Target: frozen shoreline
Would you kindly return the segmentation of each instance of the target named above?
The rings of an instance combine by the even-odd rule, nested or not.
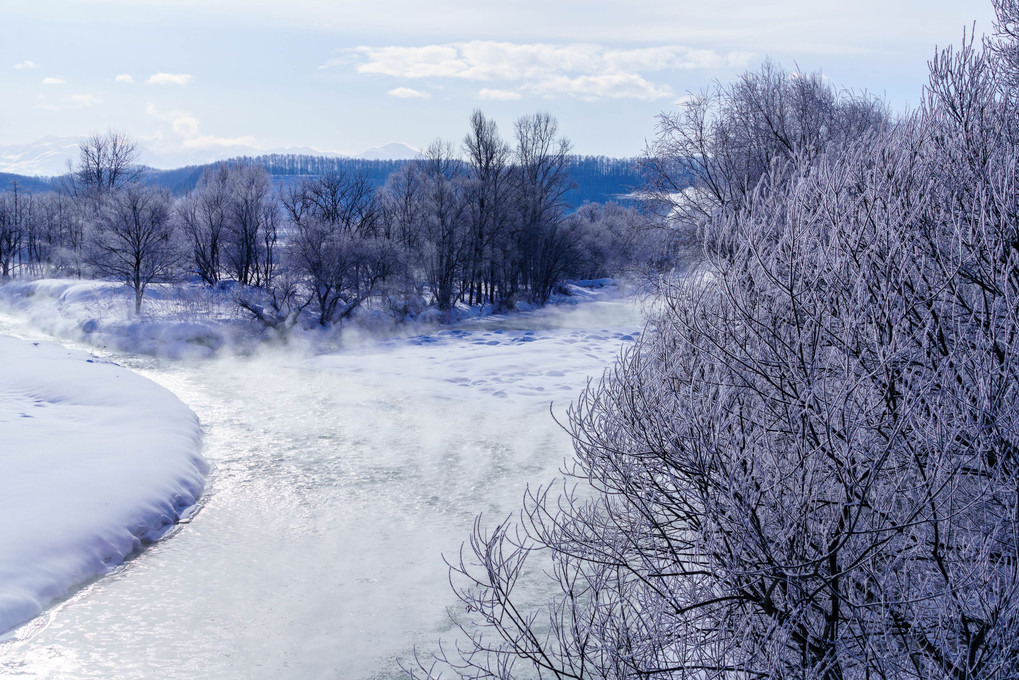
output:
[[[196,415],[169,391],[117,365],[93,360],[89,355],[50,343],[36,343],[0,335],[0,421],[6,442],[0,453],[0,619],[0,634],[32,619],[56,599],[93,578],[106,573],[144,545],[159,539],[194,507],[203,490],[206,465],[201,455],[201,429]]]

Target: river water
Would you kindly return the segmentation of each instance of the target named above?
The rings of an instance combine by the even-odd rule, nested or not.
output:
[[[525,487],[550,481],[572,449],[549,409],[559,417],[590,377],[598,377],[639,328],[639,313],[624,302],[601,302],[505,320],[494,320],[416,337],[353,346],[323,355],[296,349],[266,351],[252,357],[185,363],[128,355],[109,357],[171,389],[199,415],[206,431],[204,454],[212,466],[201,510],[173,534],[50,609],[0,642],[0,675],[28,678],[387,678],[401,676],[396,659],[410,660],[415,646],[426,655],[453,632],[446,609],[458,612],[441,554],[455,556],[479,513],[494,524],[518,509]],[[32,334],[12,320],[0,318],[0,332]]]

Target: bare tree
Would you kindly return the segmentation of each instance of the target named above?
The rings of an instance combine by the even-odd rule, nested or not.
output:
[[[399,268],[399,260],[392,241],[376,237],[361,237],[344,231],[329,223],[313,219],[306,219],[297,225],[288,254],[289,268],[301,278],[318,312],[318,323],[326,328],[347,318],[373,294],[378,293],[377,286],[392,275]]]
[[[344,232],[368,236],[375,235],[380,225],[380,214],[374,187],[368,176],[363,173],[332,172],[318,178],[304,181],[298,186],[284,193],[283,205],[291,221],[298,224],[305,219],[312,219],[332,225]]]
[[[278,205],[273,194],[272,187],[268,174],[263,167],[247,164],[239,164],[228,167],[225,180],[227,195],[225,229],[220,257],[225,271],[241,285],[265,285],[271,280],[277,260],[278,222]]]
[[[423,163],[415,161],[407,164],[389,176],[379,195],[379,205],[384,236],[398,241],[413,252],[421,247],[420,228],[424,221],[425,202],[424,197],[427,174]]]
[[[665,235],[652,219],[633,208],[610,202],[603,204],[587,203],[565,218],[564,228],[569,231],[575,250],[575,257],[571,259],[567,274],[573,279],[595,279],[626,275],[635,275],[643,278],[672,265],[675,259]]]
[[[195,190],[180,201],[175,208],[183,232],[190,243],[194,270],[204,282],[213,285],[220,281],[223,270],[223,252],[227,238],[227,231],[231,210],[231,168],[222,162],[217,167],[204,172]]]
[[[467,226],[466,200],[464,200],[462,166],[456,157],[453,145],[435,140],[427,150],[427,159],[424,163],[426,178],[424,189],[425,208],[421,227],[423,260],[426,280],[440,311],[447,312],[462,293],[458,288],[470,248]]]
[[[68,191],[75,196],[98,196],[110,193],[134,181],[140,176],[142,169],[138,164],[139,152],[136,144],[124,134],[110,129],[104,134],[94,133],[79,142],[79,161],[68,178]]]
[[[515,241],[517,275],[529,291],[529,297],[533,302],[544,303],[568,267],[572,242],[569,234],[561,228],[565,212],[565,194],[572,186],[567,169],[571,144],[565,137],[559,136],[558,122],[546,112],[521,117],[516,124],[516,162],[513,175],[517,218]]]
[[[382,234],[383,221],[373,185],[365,175],[334,173],[304,183],[284,194],[283,203],[292,227],[287,264],[296,278],[301,281],[318,314],[318,324],[328,327],[347,318],[372,295],[379,293],[379,285],[402,268],[396,242]]]
[[[150,283],[173,280],[179,273],[182,254],[172,213],[170,195],[164,191],[138,185],[130,185],[105,201],[95,222],[89,245],[89,262],[96,275],[118,279],[132,287],[135,295],[135,313],[140,313],[143,296]]]
[[[496,124],[479,110],[474,110],[470,122],[470,128],[463,142],[471,174],[466,185],[466,190],[471,226],[471,248],[466,285],[469,305],[486,300],[491,304],[496,301],[498,287],[505,284],[501,279],[500,263],[506,259],[500,251],[499,240],[505,237],[509,218],[511,193],[510,174],[511,149],[500,136]]]
[[[0,277],[5,279],[12,276],[16,268],[22,265],[25,254],[24,248],[30,236],[30,224],[32,204],[31,196],[20,190],[17,182],[11,182],[10,189],[0,194]]]
[[[303,312],[313,302],[313,297],[306,294],[299,276],[289,268],[285,268],[267,284],[261,287],[242,287],[236,292],[235,299],[239,307],[249,313],[262,326],[275,332],[278,338],[285,339],[291,330],[299,321]]]
[[[86,257],[86,234],[88,225],[95,217],[90,206],[84,205],[84,201],[75,199],[64,193],[47,193],[38,197],[36,215],[37,219],[39,260],[49,265],[56,274],[78,276],[82,275]]]

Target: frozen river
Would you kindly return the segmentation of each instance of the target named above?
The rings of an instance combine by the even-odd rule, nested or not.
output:
[[[206,430],[204,456],[213,464],[201,511],[174,534],[0,640],[0,675],[28,678],[386,678],[400,675],[395,659],[409,657],[414,646],[425,652],[452,635],[446,609],[455,606],[441,554],[455,555],[479,512],[496,522],[518,509],[525,486],[549,482],[572,449],[548,408],[560,416],[590,376],[599,376],[639,327],[639,313],[626,302],[598,302],[562,311],[550,311],[326,354],[273,351],[249,358],[183,363],[126,355],[110,357],[171,389],[198,414]],[[0,331],[26,335],[25,330],[0,317]]]

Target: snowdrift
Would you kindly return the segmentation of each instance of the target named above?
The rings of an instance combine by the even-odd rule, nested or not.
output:
[[[69,590],[107,572],[145,544],[159,539],[193,508],[203,489],[206,466],[200,454],[200,426],[194,413],[169,391],[117,365],[95,361],[89,355],[48,343],[35,343],[0,335],[0,430],[3,434],[0,467],[0,634],[30,619]]]

